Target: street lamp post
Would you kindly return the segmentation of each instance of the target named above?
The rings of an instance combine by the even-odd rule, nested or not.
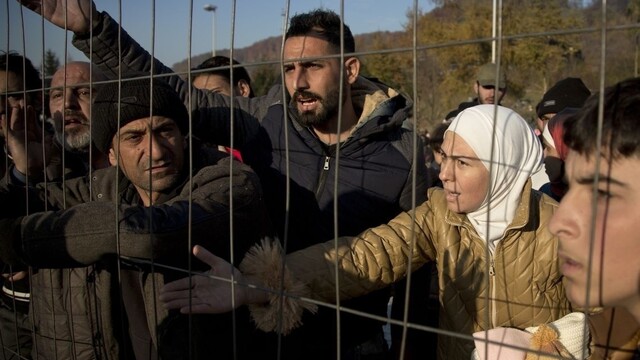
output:
[[[212,57],[216,57],[215,39],[216,35],[215,22],[215,17],[217,6],[211,4],[207,4],[202,8],[206,11],[212,12]]]

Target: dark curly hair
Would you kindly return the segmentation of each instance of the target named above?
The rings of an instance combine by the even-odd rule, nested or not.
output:
[[[200,76],[210,74],[224,77],[231,85],[231,76],[229,68],[233,63],[233,79],[235,83],[233,86],[236,86],[240,80],[244,80],[249,85],[250,89],[249,97],[254,97],[253,91],[251,88],[251,79],[249,74],[245,68],[240,66],[236,66],[241,64],[234,59],[232,62],[229,57],[217,55],[219,56],[214,56],[207,59],[191,70],[197,71],[193,76],[194,79]],[[198,71],[200,70],[207,70],[205,71]]]
[[[344,29],[344,53],[355,53],[355,43],[354,38],[348,26],[343,24],[339,16],[333,11],[321,9],[317,9],[306,13],[298,14],[292,17],[286,34],[285,39],[296,36],[311,36],[323,39],[330,43],[338,53],[341,48],[341,25]]]
[[[565,121],[564,143],[572,150],[582,155],[591,156],[601,145],[605,152],[613,159],[623,157],[640,156],[640,121],[638,117],[640,113],[640,77],[625,80],[605,89],[604,94],[604,102],[602,132],[602,141],[598,142],[597,133],[599,114],[599,104],[600,94],[596,93],[590,96],[581,110],[576,114]]]
[[[25,90],[34,90],[42,87],[42,80],[39,72],[33,65],[29,59],[15,52],[11,51],[7,53],[5,52],[0,52],[0,71],[10,72],[20,76],[21,80],[24,75],[25,82]]]

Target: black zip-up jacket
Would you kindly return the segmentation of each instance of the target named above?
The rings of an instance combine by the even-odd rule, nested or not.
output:
[[[141,48],[108,14],[102,13],[93,30],[91,39],[88,35],[75,35],[73,44],[86,54],[108,76],[115,78],[121,73],[153,71],[157,74],[168,74],[157,78],[169,82],[182,96],[187,106],[191,108],[194,134],[205,141],[238,148],[244,159],[260,177],[269,214],[287,253],[340,236],[355,235],[368,228],[385,223],[403,210],[410,210],[413,205],[422,203],[426,198],[426,171],[422,151],[413,158],[413,148],[422,149],[422,145],[415,138],[409,118],[413,102],[407,97],[381,83],[360,77],[351,87],[352,103],[361,116],[350,137],[341,144],[339,157],[334,147],[327,147],[315,137],[312,130],[299,124],[290,111],[286,120],[284,104],[288,102],[280,86],[273,87],[266,96],[255,98],[229,97],[193,88],[170,69]],[[335,358],[336,331],[334,310],[321,307],[319,315],[305,319],[302,327],[286,337],[283,349],[285,357],[296,358],[300,356],[319,358]],[[344,350],[369,339],[380,331],[381,323],[342,313],[341,339]],[[384,290],[341,305],[385,317],[389,293]],[[334,230],[334,204],[337,203],[337,234]]]

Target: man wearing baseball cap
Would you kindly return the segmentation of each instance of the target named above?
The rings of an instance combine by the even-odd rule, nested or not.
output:
[[[499,69],[496,63],[486,63],[479,68],[477,72],[476,79],[473,86],[474,92],[476,96],[473,100],[459,104],[458,108],[450,112],[446,115],[445,120],[451,120],[460,112],[465,109],[480,104],[500,104],[507,91],[507,85],[505,72],[503,66]]]
[[[476,100],[478,104],[500,104],[506,93],[507,88],[506,79],[504,68],[498,69],[497,65],[493,63],[488,63],[481,66],[478,71],[476,83],[474,85],[474,90],[477,96]]]
[[[247,249],[263,235],[263,205],[259,180],[250,168],[217,150],[188,145],[185,138],[189,128],[189,114],[176,92],[163,81],[139,77],[105,84],[94,98],[91,134],[96,148],[109,156],[112,167],[94,171],[86,177],[39,185],[29,199],[29,216],[21,207],[26,202],[14,200],[24,195],[24,189],[0,188],[0,201],[10,205],[0,209],[0,264],[30,266],[34,267],[31,298],[34,315],[34,358],[89,359],[135,359],[178,358],[190,353],[193,359],[208,358],[214,350],[224,358],[232,358],[234,332],[242,342],[243,323],[249,332],[253,330],[247,315],[235,314],[235,328],[232,315],[190,319],[186,316],[169,312],[158,305],[157,292],[164,282],[185,275],[168,269],[165,265],[185,269],[192,268],[188,249],[194,244],[216,247],[219,255],[232,259],[242,259]]]

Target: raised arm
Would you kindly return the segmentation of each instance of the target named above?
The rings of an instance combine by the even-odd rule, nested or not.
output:
[[[223,145],[231,145],[231,113],[230,108],[234,108],[234,147],[240,147],[259,134],[259,122],[266,114],[269,106],[282,100],[282,92],[273,91],[271,96],[250,99],[242,97],[231,98],[192,87],[170,68],[152,56],[143,48],[106,12],[98,12],[90,0],[19,0],[23,5],[36,12],[43,14],[44,18],[58,26],[74,32],[73,44],[89,58],[109,78],[118,79],[123,75],[134,73],[142,73],[160,75],[157,79],[168,82],[180,95],[187,108],[191,110],[193,118],[193,133],[203,140]]]
[[[166,81],[174,88],[192,114],[194,134],[204,140],[223,145],[230,145],[231,123],[232,114],[230,109],[233,108],[234,146],[239,147],[253,139],[259,133],[260,121],[266,114],[269,106],[282,100],[282,92],[274,91],[268,96],[256,98],[230,97],[193,87],[180,76],[145,50],[105,11],[98,15],[92,33],[75,33],[73,44],[113,80],[119,78],[124,74],[132,73],[157,74],[157,81]]]

